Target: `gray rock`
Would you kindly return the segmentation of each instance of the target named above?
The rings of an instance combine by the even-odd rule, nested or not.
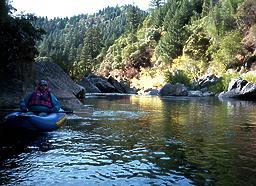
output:
[[[148,89],[139,91],[138,94],[145,95],[159,95],[159,90],[151,88]]]
[[[84,99],[85,97],[85,88],[82,86],[78,84],[79,88],[80,86],[80,91],[78,93],[74,93],[75,96],[79,99]]]
[[[127,93],[123,86],[115,79],[111,76],[108,78],[108,82],[112,85],[114,86],[117,91],[117,92],[122,93]]]
[[[228,91],[234,90],[240,92],[243,87],[244,86],[248,83],[247,81],[242,79],[243,78],[237,77],[239,78],[233,78],[230,82],[228,87]]]
[[[88,93],[101,93],[101,91],[92,83],[85,77],[78,83],[78,84],[84,87],[85,88],[85,92]]]
[[[22,61],[18,62],[14,62],[3,66],[0,64],[0,85],[1,89],[0,94],[0,107],[3,108],[3,107],[8,108],[15,108],[19,107],[19,103],[20,101],[23,97],[27,89],[27,88],[31,83],[33,79],[31,75],[32,71],[32,63],[29,61]]]
[[[61,102],[62,106],[66,108],[72,108],[72,109],[76,108],[80,108],[83,104],[77,99],[75,95],[77,95],[82,91],[81,86],[77,85],[58,65],[52,62],[39,62],[39,61],[34,63],[34,76],[35,81],[39,81],[41,79],[45,79],[49,82],[49,86],[51,90]],[[68,99],[73,100],[72,104],[69,103]]]
[[[197,82],[196,89],[208,89],[208,87],[213,85],[217,83],[220,79],[221,78],[219,78],[213,74],[209,74],[211,75],[206,75],[201,77]]]
[[[203,93],[203,97],[207,97],[214,96],[216,95],[212,92],[208,91],[204,92]]]
[[[219,98],[238,98],[250,100],[255,100],[256,98],[256,84],[250,83],[245,80],[243,80],[240,78],[235,78],[234,80],[233,78],[229,84],[229,86],[228,91],[220,93],[219,96]]]
[[[145,92],[149,94],[147,95],[158,95],[159,94],[159,90],[155,89],[150,89],[152,90],[146,91]]]
[[[125,91],[125,93],[132,94],[137,94],[137,90],[138,91],[136,88],[132,87],[130,87],[128,83],[124,82],[120,82],[120,84],[123,88]]]
[[[117,91],[115,87],[107,81],[107,79],[103,77],[91,74],[86,78],[94,85],[103,93],[117,93]]]
[[[205,97],[214,96],[216,95],[212,92],[208,91],[204,92],[198,90],[196,91],[188,91],[188,96],[191,97]]]
[[[188,91],[188,96],[191,97],[202,97],[203,95],[202,91],[198,91],[200,90],[196,91]]]
[[[255,96],[256,94],[256,84],[250,83],[248,83],[244,86],[243,87],[241,91],[241,94],[249,96]]]
[[[161,96],[186,96],[188,95],[188,91],[187,87],[183,84],[177,83],[174,85],[173,85],[169,83],[166,84],[160,89],[159,94]]]
[[[72,109],[79,108],[83,107],[83,104],[77,99],[75,95],[81,94],[82,88],[75,83],[57,64],[50,62],[36,62],[34,63],[26,61],[27,62],[20,62],[14,63],[0,69],[0,84],[1,88],[0,95],[0,107],[11,108],[18,108],[20,100],[25,96],[32,92],[36,83],[41,79],[45,79],[48,80],[51,91],[53,92],[60,101],[63,107]]]

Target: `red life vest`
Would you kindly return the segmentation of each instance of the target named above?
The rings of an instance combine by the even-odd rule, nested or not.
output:
[[[34,106],[45,106],[49,108],[53,108],[53,105],[51,100],[51,96],[49,90],[47,90],[44,92],[39,91],[36,87],[36,90],[33,92],[29,102],[29,107]]]

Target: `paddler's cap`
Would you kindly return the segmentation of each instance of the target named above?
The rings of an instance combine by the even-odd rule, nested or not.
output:
[[[48,82],[45,80],[40,80],[39,85],[40,86],[44,86],[42,85],[48,86]]]

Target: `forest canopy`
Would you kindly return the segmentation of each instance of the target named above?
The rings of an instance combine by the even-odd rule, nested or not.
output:
[[[151,84],[146,86],[158,88],[167,82],[184,82],[189,85],[193,85],[202,75],[209,73],[225,77],[229,73],[242,73],[254,69],[256,58],[255,46],[256,40],[256,2],[251,0],[151,0],[150,9],[146,12],[133,5],[111,7],[107,7],[92,15],[85,14],[71,17],[49,19],[45,16],[33,20],[31,16],[10,17],[12,8],[6,1],[1,7],[0,22],[8,26],[1,26],[1,47],[5,43],[18,53],[28,53],[26,47],[13,47],[17,43],[10,43],[10,37],[16,34],[18,38],[20,34],[8,32],[3,29],[21,28],[22,35],[31,36],[30,45],[37,39],[41,37],[42,32],[39,28],[45,29],[46,34],[36,44],[39,52],[38,59],[42,61],[53,61],[59,65],[75,80],[79,80],[91,73],[95,73],[105,76],[112,76],[120,80],[126,81],[145,89],[146,84],[139,80],[150,80]],[[1,57],[8,60],[4,51]],[[31,57],[37,55],[35,51]],[[29,22],[32,21],[33,27]]]

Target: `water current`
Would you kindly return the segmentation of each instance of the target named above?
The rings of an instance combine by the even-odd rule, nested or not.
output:
[[[216,98],[160,97],[108,95],[90,95],[84,101],[85,113],[68,115],[68,120],[65,126],[56,131],[44,134],[18,137],[7,137],[1,136],[0,151],[0,185],[140,185],[256,185],[256,102],[233,100],[220,100]]]

